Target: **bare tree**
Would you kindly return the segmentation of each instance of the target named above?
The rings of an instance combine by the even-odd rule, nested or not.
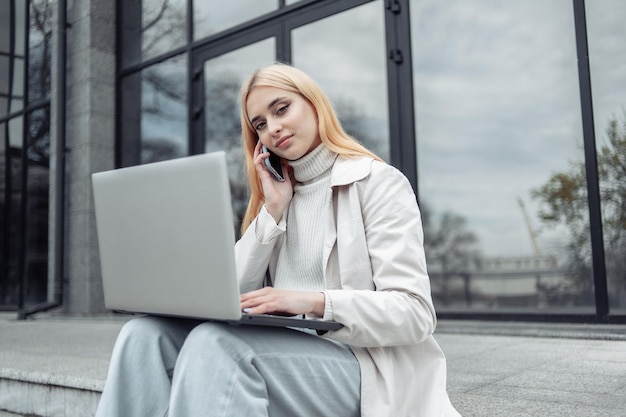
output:
[[[459,215],[449,212],[444,212],[437,223],[434,222],[432,214],[425,204],[421,204],[422,218],[424,230],[424,246],[432,279],[436,287],[434,293],[444,305],[450,303],[452,294],[450,284],[451,278],[458,277],[463,279],[465,286],[463,297],[469,302],[469,280],[472,272],[480,262],[480,254],[477,246],[478,240],[474,232],[468,229],[466,219]]]
[[[606,137],[598,151],[598,171],[601,199],[606,268],[610,300],[613,307],[626,305],[626,110],[620,120],[616,115],[610,119],[606,131]],[[592,273],[592,263],[589,236],[589,222],[585,164],[581,161],[571,161],[567,171],[556,173],[550,177],[546,183],[533,191],[532,196],[541,203],[539,217],[546,227],[565,225],[569,232],[569,241],[566,247],[568,258],[568,267],[573,283],[583,293],[592,294],[590,277]]]

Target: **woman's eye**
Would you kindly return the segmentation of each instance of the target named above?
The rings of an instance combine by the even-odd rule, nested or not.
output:
[[[285,112],[288,109],[289,105],[289,104],[282,106],[278,108],[277,113],[277,114],[281,114]]]
[[[265,125],[265,123],[263,122],[258,123],[255,127],[256,130],[259,131],[257,130],[262,130]]]

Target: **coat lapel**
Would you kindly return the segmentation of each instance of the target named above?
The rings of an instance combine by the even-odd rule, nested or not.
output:
[[[339,216],[350,217],[350,211],[352,204],[350,204],[350,189],[352,184],[367,177],[370,174],[372,159],[368,157],[364,158],[348,158],[339,156],[334,164],[331,175],[331,194],[328,200],[326,227],[324,233],[323,262],[325,274],[326,289],[337,289],[342,288],[340,264],[338,257],[337,243],[338,235],[337,229]],[[350,223],[342,221],[343,227]],[[348,260],[345,260],[348,264],[352,263]]]

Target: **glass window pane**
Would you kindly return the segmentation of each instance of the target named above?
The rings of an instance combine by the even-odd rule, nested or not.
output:
[[[23,145],[23,120],[21,116],[9,120],[9,147],[19,149],[21,149]]]
[[[8,56],[4,56],[0,55],[0,94],[5,95],[9,95],[9,76],[10,60]]]
[[[186,0],[144,0],[142,1],[129,1],[119,2],[121,9],[121,17],[120,21],[122,44],[122,65],[126,67],[167,52],[186,44],[187,38]]]
[[[23,98],[24,96],[24,76],[25,78],[24,69],[24,59],[20,58],[13,58],[13,82],[11,96]],[[12,108],[11,110],[14,111],[18,109]]]
[[[9,178],[4,182],[6,196],[8,205],[4,213],[7,221],[3,226],[2,232],[5,234],[5,241],[6,248],[3,254],[5,256],[2,274],[4,279],[0,281],[1,285],[0,290],[0,305],[11,306],[17,305],[18,299],[18,294],[17,290],[20,276],[20,253],[21,247],[20,243],[23,235],[23,227],[21,219],[22,207],[23,200],[22,195],[22,170],[21,143],[18,149],[9,149],[7,161]]]
[[[27,120],[28,138],[27,156],[29,161],[38,164],[48,166],[50,158],[50,131],[49,131],[51,122],[50,117],[50,107],[44,107],[30,113]]]
[[[9,113],[15,112],[20,110],[24,108],[23,107],[24,103],[22,99],[18,99],[14,98],[10,100]]]
[[[147,68],[141,72],[125,78],[122,82],[122,166],[159,161],[188,155],[187,90],[187,61],[185,55],[179,56]]]
[[[150,67],[142,71],[141,101],[142,105],[141,136],[141,162],[145,163],[174,158],[188,154],[187,91],[187,61],[185,56],[179,56],[161,63]]]
[[[585,2],[586,10],[594,110],[594,115],[599,171],[605,253],[610,310],[614,314],[626,314],[626,146],[626,46],[624,42],[626,38],[626,3],[619,0],[607,0],[600,2]]]
[[[0,52],[8,54],[10,51],[10,43],[11,35],[10,37],[11,27],[11,15],[12,1],[8,0],[0,0]]]
[[[121,96],[120,105],[120,122],[121,132],[120,155],[121,159],[120,163],[122,167],[136,165],[141,163],[141,125],[142,115],[141,100],[142,76],[141,72],[136,72],[121,79],[120,86],[120,92]]]
[[[229,2],[220,0],[193,1],[194,35],[194,40],[200,39],[230,28],[277,9],[278,7],[278,0],[241,0],[234,2]]]
[[[44,99],[50,97],[51,58],[52,22],[52,12],[53,4],[48,0],[39,0],[37,1],[31,1],[30,16],[31,22],[29,36],[29,57],[28,86],[29,102]]]
[[[550,312],[589,313],[594,305],[587,202],[577,198],[574,206],[551,207],[552,198],[571,180],[577,180],[584,159],[572,4],[570,0],[510,2],[491,0],[474,1],[470,7],[462,0],[446,1],[420,0],[411,3],[411,14],[419,195],[424,218],[425,240],[434,296],[438,310]],[[573,224],[567,221],[570,214],[575,217]]]
[[[4,176],[4,169],[3,169],[5,162],[6,138],[6,123],[0,123],[0,175]],[[0,202],[4,201],[3,200],[3,194],[4,193],[0,192]],[[0,187],[3,187],[4,185],[3,181],[0,181]],[[1,223],[0,226],[1,228]]]
[[[47,298],[48,258],[48,232],[49,186],[50,108],[43,108],[32,112],[28,117],[29,138],[27,152],[27,180],[25,214],[28,220],[25,226],[24,235],[25,243],[24,270],[24,301],[26,305],[30,305],[44,302]]]
[[[27,1],[18,1],[13,3],[15,6],[15,25],[16,25],[14,33],[15,36],[14,51],[15,55],[24,56],[26,53],[26,31],[28,27],[26,19],[26,11]]]
[[[142,54],[144,59],[169,51],[186,43],[187,37],[186,12],[186,0],[143,0],[142,19]]]
[[[384,18],[382,1],[374,1],[293,30],[292,35],[293,64],[313,77],[329,97],[335,108],[345,130],[386,161],[389,157],[389,130]]]
[[[6,173],[7,156],[6,151],[6,123],[0,123],[0,277],[3,277],[0,280],[0,306],[6,305],[7,294],[9,290],[8,283],[8,258],[7,258],[9,243],[8,244],[9,216],[10,216],[6,202],[7,202],[6,195],[8,187]]]
[[[229,172],[236,230],[240,230],[239,224],[247,207],[247,182],[243,170],[243,162],[240,139],[241,135],[239,100],[239,93],[242,82],[257,68],[271,64],[275,53],[275,38],[270,38],[236,50],[205,62],[204,68],[205,80],[205,152],[220,150],[226,151],[229,163]]]

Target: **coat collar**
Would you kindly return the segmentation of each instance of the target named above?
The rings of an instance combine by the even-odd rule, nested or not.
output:
[[[365,178],[371,173],[371,164],[374,158],[368,157],[347,157],[339,155],[332,169],[331,176],[331,187],[344,186],[356,182]]]

